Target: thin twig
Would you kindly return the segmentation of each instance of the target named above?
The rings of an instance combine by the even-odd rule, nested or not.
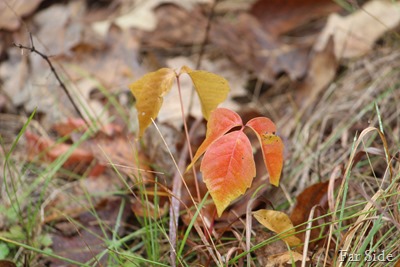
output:
[[[215,14],[215,10],[219,0],[215,0],[212,6],[211,7],[207,21],[204,38],[202,43],[201,44],[198,59],[196,65],[196,69],[199,69],[201,66],[201,62],[204,55],[205,50],[205,46],[206,46],[208,42],[213,18]]]
[[[47,63],[50,68],[51,72],[53,73],[59,84],[65,93],[72,104],[74,108],[78,114],[84,121],[86,125],[90,128],[90,125],[79,109],[77,105],[73,99],[67,88],[61,79],[57,72],[52,63],[47,55],[37,50],[34,45],[33,41],[32,34],[29,34],[31,42],[31,47],[25,46],[21,44],[19,44],[13,43],[14,46],[18,48],[27,50],[31,52],[31,53],[35,53],[43,58]]]
[[[209,41],[209,37],[211,29],[212,21],[215,14],[215,10],[218,2],[219,2],[219,0],[215,0],[212,6],[211,6],[208,18],[203,41],[200,45],[200,49],[195,68],[196,70],[200,69],[202,60],[205,52],[205,47]],[[193,104],[194,98],[194,88],[192,87],[188,109],[188,115],[189,113],[190,115]]]

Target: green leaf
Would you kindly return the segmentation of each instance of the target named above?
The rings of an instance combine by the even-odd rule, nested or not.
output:
[[[0,260],[4,259],[9,255],[10,251],[8,246],[4,242],[0,242]]]

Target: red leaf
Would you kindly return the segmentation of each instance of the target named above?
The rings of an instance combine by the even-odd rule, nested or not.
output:
[[[212,143],[234,127],[243,125],[241,118],[238,114],[228,109],[224,108],[218,108],[212,111],[209,119],[207,125],[207,129],[206,138],[200,146],[196,152],[193,158],[192,163],[188,166],[187,170],[191,168],[193,165]]]
[[[55,160],[66,153],[68,153],[72,146],[65,144],[56,144],[53,140],[41,137],[31,132],[25,131],[25,136],[27,140],[28,152],[28,156],[32,159],[37,156],[41,156],[45,161],[49,161],[51,162]],[[79,148],[75,148],[63,165],[65,167],[75,164],[90,163],[94,158],[93,154],[89,151]],[[41,153],[45,153],[42,156]]]
[[[270,119],[263,117],[259,117],[251,120],[247,122],[246,126],[250,127],[256,134],[261,145],[262,150],[263,154],[264,162],[270,176],[270,183],[278,187],[283,164],[283,150],[284,148],[282,140],[277,136],[275,135],[276,127],[274,123]]]
[[[203,179],[212,197],[217,208],[218,216],[220,216],[225,209],[231,202],[241,195],[245,193],[246,189],[250,187],[253,179],[256,173],[251,144],[247,136],[241,131],[235,131],[221,137],[210,145],[202,161],[200,169],[203,175]]]

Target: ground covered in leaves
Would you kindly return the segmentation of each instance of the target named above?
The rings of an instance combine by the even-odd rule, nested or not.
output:
[[[374,0],[366,1],[290,0],[286,1],[160,0],[135,1],[109,0],[95,1],[4,0],[0,5],[0,266],[145,266],[293,266],[398,266],[400,262],[399,159],[400,137],[400,36],[400,4],[396,1]],[[199,171],[200,161],[195,164],[196,174],[184,171],[191,161],[185,137],[178,91],[175,85],[166,97],[158,117],[140,138],[135,100],[128,86],[146,73],[165,67],[178,70],[183,66],[208,71],[226,78],[231,89],[227,99],[221,106],[237,112],[245,123],[254,117],[265,116],[273,121],[284,144],[284,164],[279,187],[271,186],[256,135],[250,135],[257,173],[250,189],[218,216]],[[196,151],[205,138],[206,122],[202,117],[202,106],[193,91],[190,79],[182,75],[180,82],[192,152]]]

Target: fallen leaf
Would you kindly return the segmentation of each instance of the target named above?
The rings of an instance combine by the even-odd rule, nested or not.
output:
[[[203,158],[200,169],[203,175],[203,179],[206,184],[209,191],[217,208],[218,217],[224,210],[231,202],[241,195],[249,188],[256,173],[251,144],[246,135],[241,131],[235,131],[221,137],[210,145]]]
[[[134,135],[130,134],[121,133],[110,136],[100,133],[99,133],[93,138],[88,140],[82,144],[81,148],[87,148],[97,160],[98,161],[97,165],[109,167],[115,166],[119,171],[129,176],[136,184],[139,178],[142,183],[147,183],[150,181],[155,181],[153,175],[149,166],[150,162],[148,158],[138,149],[137,145],[134,141],[135,139]]]
[[[261,146],[263,156],[265,165],[267,168],[270,178],[270,183],[278,187],[283,165],[283,154],[284,146],[282,141],[279,136],[275,135],[276,130],[276,126],[270,119],[263,117],[258,117],[252,119],[246,123],[246,126],[250,127],[256,134]]]
[[[325,16],[333,12],[340,10],[341,8],[338,4],[330,0],[321,0],[317,1],[311,0],[267,0],[269,1],[259,0],[252,5],[250,12],[252,14],[259,20],[262,25],[264,30],[272,35],[277,36],[285,33],[313,19]]]
[[[86,4],[80,1],[74,2],[74,1],[67,4],[68,5],[56,4],[51,6],[38,12],[34,17],[34,21],[39,30],[33,37],[34,43],[36,49],[50,56],[61,55],[72,55],[72,49],[80,45],[84,44],[88,47],[96,48],[99,49],[103,42],[100,37],[92,29],[88,24],[84,23],[81,18],[83,17],[86,11]]]
[[[293,210],[291,214],[290,218],[294,225],[298,225],[308,221],[308,217],[311,210],[313,206],[318,205],[324,208],[327,208],[328,202],[327,196],[329,181],[325,181],[327,182],[317,183],[312,185],[308,187],[302,192],[297,196],[297,200],[296,205]]]
[[[287,237],[281,238],[291,247],[296,246],[300,244],[301,240],[295,236],[295,230],[291,220],[285,213],[279,211],[269,210],[262,209],[257,211],[253,212],[254,217],[263,225],[270,230],[278,234],[278,235],[284,232],[286,233],[282,234]]]
[[[91,49],[86,49],[83,43],[81,48],[74,48],[74,57],[63,58],[64,68],[70,80],[77,84],[79,92],[84,91],[86,94],[85,86],[89,87],[89,95],[96,89],[100,89],[102,95],[107,97],[107,92],[111,95],[121,95],[121,93],[126,91],[126,85],[149,71],[139,64],[139,54],[138,56],[139,43],[138,39],[127,30],[122,30],[117,27],[112,25],[107,31],[103,39],[97,43],[99,43],[98,47]],[[95,99],[92,99],[85,96],[85,100],[90,103],[93,103]],[[104,111],[104,102],[101,106],[102,113]]]
[[[281,267],[297,265],[295,263],[298,261],[302,261],[303,255],[295,251],[286,251],[286,252],[269,256],[267,265],[264,267]]]
[[[161,5],[166,4],[173,4],[184,7],[188,10],[192,9],[195,4],[200,3],[210,3],[210,0],[191,0],[187,1],[167,0],[148,0],[138,4],[125,14],[121,15],[113,22],[118,26],[122,28],[134,28],[141,29],[147,31],[151,31],[155,30],[158,21],[154,11],[155,8]]]
[[[96,210],[96,217],[93,213],[93,210],[82,213],[76,218],[76,223],[70,222],[63,222],[53,225],[58,230],[51,236],[53,241],[52,250],[56,254],[66,258],[80,262],[85,262],[92,260],[103,266],[107,266],[108,252],[100,259],[96,259],[99,253],[103,253],[106,246],[105,239],[110,240],[113,233],[108,229],[118,229],[118,235],[122,234],[122,228],[115,226],[118,220],[125,221],[128,216],[131,212],[128,205],[126,205],[121,217],[119,218],[122,200],[118,199],[112,199],[103,201],[102,205],[98,206]],[[56,258],[49,258],[49,266],[64,266],[65,262]]]
[[[39,5],[43,0],[5,0],[0,2],[0,30],[2,29],[6,30],[11,31],[17,30],[21,25],[22,17],[28,15],[34,11]]]
[[[21,104],[22,102],[19,96],[20,96],[21,88],[23,88],[28,78],[28,62],[26,57],[22,57],[20,51],[13,49],[8,49],[8,53],[9,60],[3,61],[0,67],[0,74],[2,81],[2,91],[6,94],[7,98],[11,100],[11,104],[16,105]]]
[[[264,31],[258,21],[253,17],[247,14],[239,15],[234,24],[231,22],[218,21],[212,28],[210,35],[210,41],[218,47],[225,54],[231,58],[239,65],[251,71],[256,74],[258,78],[268,83],[274,83],[275,77],[283,73],[287,73],[292,80],[297,80],[303,78],[307,72],[308,58],[308,54],[311,49],[311,44],[304,43],[298,44],[284,42]]]
[[[127,134],[122,131],[121,127],[115,124],[109,124],[102,127],[104,130],[97,133],[90,138],[86,140],[71,152],[72,145],[63,143],[58,144],[54,141],[48,138],[41,137],[27,130],[25,134],[27,140],[28,158],[32,160],[37,158],[51,162],[57,159],[67,153],[71,153],[63,166],[68,167],[77,165],[82,166],[85,170],[93,160],[96,160],[96,164],[92,166],[89,176],[98,177],[108,168],[115,166],[119,171],[127,175],[137,182],[135,177],[141,177],[143,183],[155,180],[148,164],[149,160],[141,151],[140,153],[133,140],[136,138],[131,134]],[[78,141],[84,132],[87,131],[87,126],[82,119],[75,119],[71,118],[64,122],[56,124],[53,127],[61,136],[70,138],[72,142]]]
[[[228,94],[230,90],[229,85],[227,80],[220,76],[216,74],[210,72],[199,70],[193,70],[186,66],[181,68],[181,73],[185,73],[189,75],[193,82],[196,91],[200,99],[202,110],[203,115],[206,120],[208,120],[210,116],[211,111],[213,110],[221,103],[226,99]]]
[[[255,250],[254,252],[257,257],[257,259],[259,262],[260,266],[265,266],[269,261],[268,257],[275,255],[276,255],[287,252],[288,248],[286,242],[282,240],[277,240],[274,242],[269,242],[264,246],[259,249]],[[269,232],[262,230],[264,229],[259,229],[255,228],[256,234],[254,235],[255,243],[256,244],[263,242],[268,239],[273,238],[275,234],[273,232],[267,231]]]
[[[87,126],[84,120],[80,118],[68,118],[66,121],[54,124],[52,128],[61,136],[68,136],[72,134],[74,132],[83,132],[87,130]]]
[[[0,260],[0,267],[15,267],[17,266],[14,262],[6,260]]]
[[[144,47],[151,48],[148,50],[166,50],[170,53],[175,50],[179,50],[181,55],[181,46],[188,46],[201,43],[204,38],[204,30],[207,24],[207,19],[200,7],[194,8],[190,11],[179,6],[171,4],[168,4],[157,7],[153,12],[157,18],[158,22],[157,27],[152,32],[144,32],[141,41]],[[179,1],[182,3],[187,1]],[[172,16],[169,14],[175,14]]]
[[[299,106],[306,108],[319,99],[318,97],[323,90],[327,88],[336,75],[336,71],[338,66],[338,62],[335,56],[334,51],[334,43],[332,37],[324,49],[320,51],[313,51],[310,57],[310,64],[309,69],[307,75],[303,81],[299,82],[296,86],[296,101]]]
[[[41,137],[29,131],[25,131],[25,135],[27,142],[28,154],[28,158],[33,159],[38,158],[47,161],[53,161],[67,153],[71,153],[67,159],[62,166],[71,166],[77,164],[89,164],[94,159],[93,155],[89,151],[78,148],[76,148],[71,152],[71,145],[61,143],[57,144],[53,140]]]
[[[314,206],[319,206],[321,209],[316,209],[314,214],[314,218],[324,215],[328,208],[328,191],[329,181],[318,183],[312,185],[308,187],[302,192],[297,196],[297,201],[295,206],[291,213],[290,218],[294,225],[297,226],[302,224],[308,221],[311,210]],[[322,228],[316,228],[311,230],[310,240],[316,239],[320,236]],[[318,242],[309,243],[309,249],[311,250],[318,244],[324,242],[325,239],[323,239]],[[314,226],[325,223],[324,219],[320,219],[313,223],[313,227]],[[304,240],[305,232],[297,234],[299,237]],[[339,185],[342,179],[337,179],[335,182],[335,186]],[[298,228],[299,231],[306,229],[306,225],[303,225]]]
[[[151,124],[151,120],[156,118],[163,102],[163,96],[168,93],[172,86],[172,84],[176,77],[176,75],[174,71],[168,68],[162,68],[157,71],[149,73],[130,85],[129,87],[136,99],[136,107],[138,111],[139,125],[140,129],[139,132],[139,136],[142,136],[147,127]]]
[[[315,45],[315,49],[318,51],[323,50],[329,40],[330,36],[333,36],[335,49],[335,55],[337,59],[357,57],[362,56],[372,49],[374,44],[383,34],[399,25],[400,21],[400,6],[399,2],[375,0],[366,3],[362,8],[351,14],[344,17],[337,14],[332,14],[329,18],[327,24],[321,33]]]

